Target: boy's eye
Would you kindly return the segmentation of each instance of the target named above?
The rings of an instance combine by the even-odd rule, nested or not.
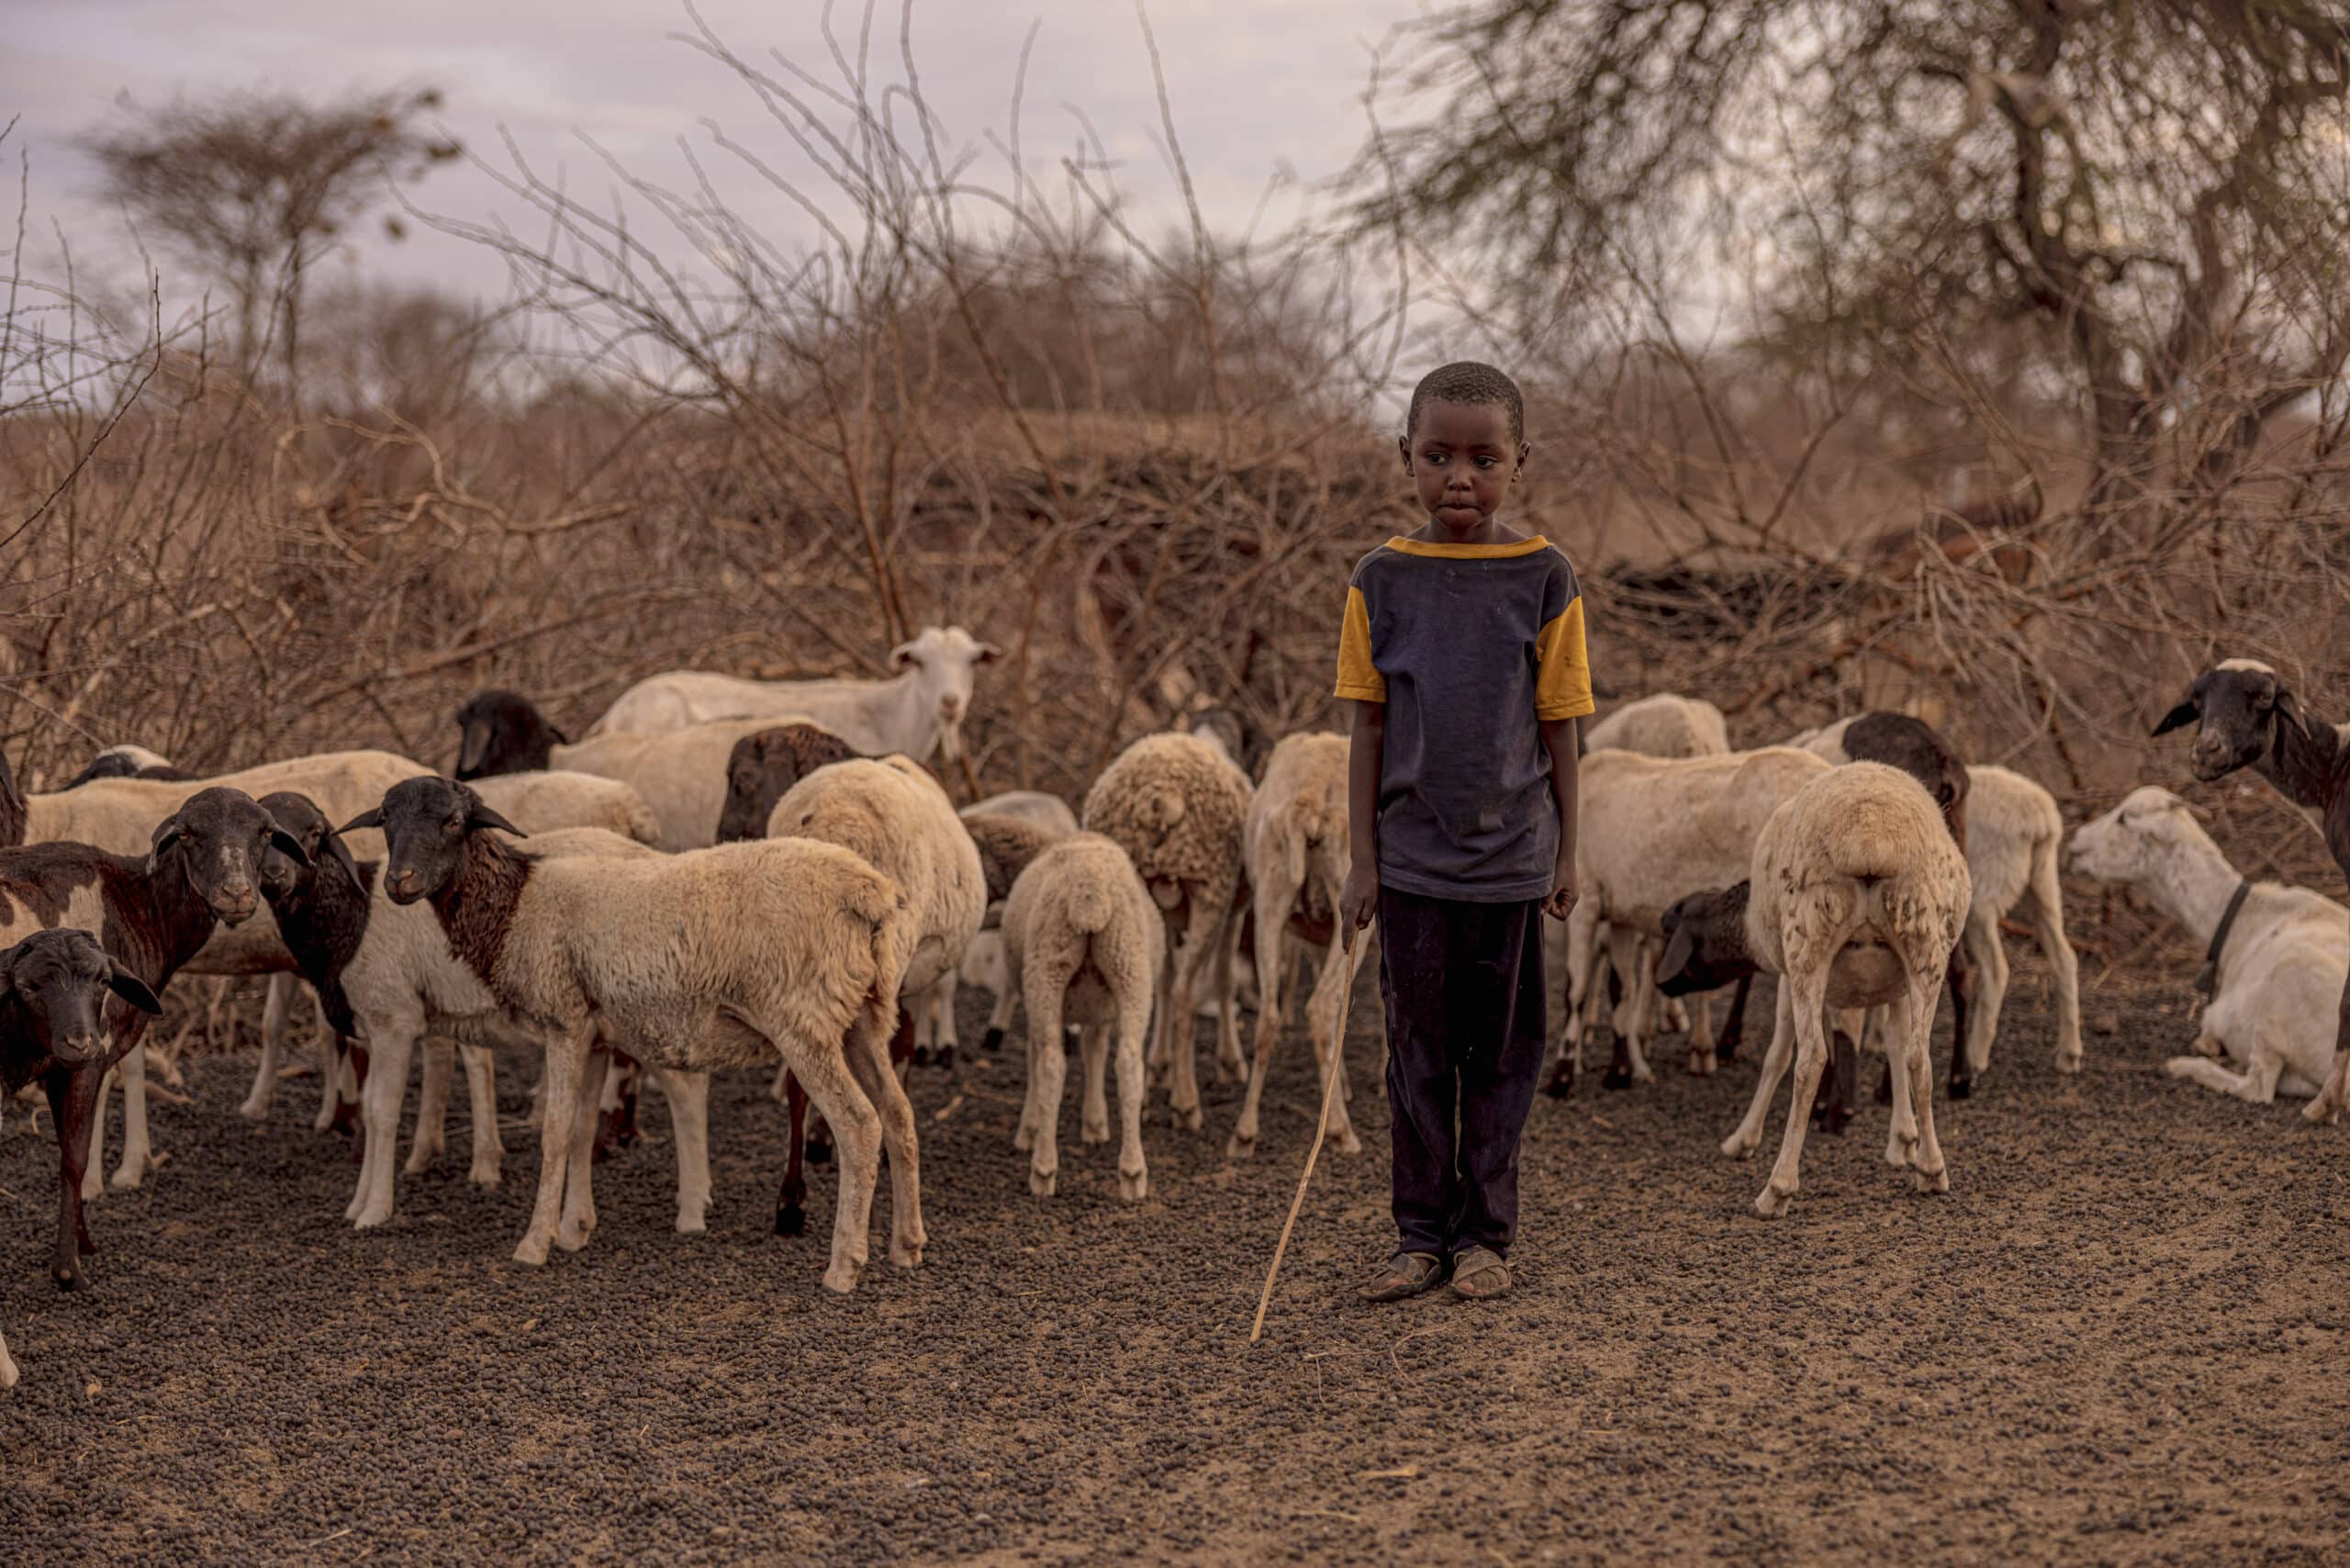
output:
[[[1489,456],[1480,456],[1474,460],[1477,466],[1481,469],[1489,469],[1497,465],[1498,459]]]

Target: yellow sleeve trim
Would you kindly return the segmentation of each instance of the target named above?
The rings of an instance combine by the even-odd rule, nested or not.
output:
[[[1579,717],[1595,711],[1584,633],[1583,604],[1579,595],[1566,609],[1543,627],[1537,639],[1538,671],[1535,711],[1539,721],[1550,722]]]
[[[1342,628],[1335,696],[1358,700],[1386,701],[1386,681],[1373,663],[1367,604],[1360,588],[1349,585]]]

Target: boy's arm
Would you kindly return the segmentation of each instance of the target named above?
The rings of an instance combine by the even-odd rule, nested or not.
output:
[[[1343,945],[1349,947],[1356,934],[1369,924],[1376,911],[1378,890],[1376,820],[1383,745],[1385,705],[1382,700],[1354,700],[1348,769],[1348,818],[1350,865],[1342,894],[1339,926]]]
[[[1550,758],[1553,790],[1559,814],[1558,848],[1551,890],[1543,905],[1544,913],[1561,921],[1571,913],[1580,895],[1575,881],[1577,832],[1579,807],[1578,718],[1540,722],[1539,732]]]

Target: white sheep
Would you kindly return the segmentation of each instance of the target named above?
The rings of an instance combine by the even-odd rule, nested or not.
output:
[[[826,728],[866,755],[903,754],[923,762],[939,749],[950,764],[962,756],[961,725],[972,700],[975,666],[1000,657],[1001,649],[975,639],[964,628],[925,626],[914,639],[891,650],[890,663],[901,672],[888,680],[836,679],[762,682],[709,672],[675,670],[645,678],[625,691],[587,732],[590,739],[623,732],[659,733],[722,719],[800,717]]]
[[[1761,829],[1781,804],[1830,767],[1812,754],[1782,746],[1748,752],[1684,758],[1653,757],[1619,750],[1592,751],[1580,764],[1577,874],[1581,897],[1568,922],[1570,951],[1580,960],[1570,971],[1570,1003],[1556,1083],[1570,1083],[1580,1071],[1582,1005],[1595,995],[1600,926],[1606,926],[1606,952],[1618,975],[1628,977],[1614,1019],[1618,1058],[1606,1081],[1613,1087],[1654,1080],[1645,1052],[1656,1025],[1651,958],[1665,910],[1687,893],[1742,880]],[[1689,1065],[1695,1075],[1715,1070],[1714,1051],[1693,1044]]]
[[[1245,865],[1253,900],[1255,963],[1259,996],[1252,1064],[1246,1093],[1226,1153],[1237,1159],[1251,1154],[1259,1136],[1259,1105],[1285,1016],[1283,991],[1291,957],[1312,946],[1325,952],[1305,1013],[1320,1084],[1344,1072],[1343,1040],[1337,1037],[1337,1014],[1368,951],[1367,932],[1348,945],[1337,941],[1337,911],[1351,861],[1348,815],[1349,737],[1333,733],[1286,736],[1273,747],[1248,811],[1244,831]],[[1327,1136],[1340,1153],[1361,1150],[1342,1094],[1333,1099]]]
[[[496,834],[508,827],[458,782],[414,780],[390,791],[371,824],[385,827],[389,853],[383,884],[396,902],[429,901],[452,947],[505,1006],[547,1033],[543,1165],[532,1223],[514,1257],[524,1264],[543,1264],[552,1244],[579,1249],[595,1227],[590,1158],[599,1033],[629,1047],[646,1065],[705,1071],[780,1057],[830,1122],[839,1142],[840,1191],[827,1288],[850,1291],[867,1258],[867,1232],[882,1145],[887,1144],[893,1183],[891,1261],[916,1267],[923,1246],[914,1116],[888,1057],[912,915],[896,884],[851,850],[795,837],[745,842],[671,857],[532,859]]]
[[[1140,1136],[1146,1041],[1156,985],[1164,967],[1165,931],[1159,912],[1123,848],[1101,834],[1082,833],[1047,844],[1018,876],[1005,905],[1002,926],[1008,988],[1022,994],[1029,1022],[1026,1093],[1014,1147],[1031,1151],[1030,1191],[1049,1197],[1057,1191],[1058,1120],[1066,1071],[1065,1025],[1083,1026],[1081,1137],[1085,1143],[1106,1142],[1109,1135],[1104,1081],[1110,1030],[1114,1025],[1121,1130],[1117,1191],[1129,1203],[1147,1197],[1149,1180]]]
[[[2277,1094],[2317,1096],[2333,1069],[2337,1002],[2350,976],[2350,909],[2309,890],[2246,879],[2194,820],[2188,803],[2162,789],[2142,786],[2109,812],[2074,831],[2069,860],[2074,870],[2127,889],[2176,923],[2207,950],[2232,907],[2233,916],[2217,953],[2212,992],[2202,1013],[2193,1054],[2172,1058],[2165,1064],[2169,1074],[2257,1104],[2270,1103]],[[2311,1106],[2311,1119],[2331,1120],[2322,1101]]]
[[[957,1039],[955,1014],[960,980],[976,965],[980,973],[993,972],[995,1002],[985,1039],[985,1049],[996,1050],[1011,1020],[1017,990],[1005,980],[1000,925],[1003,903],[1018,877],[1045,847],[1075,833],[1074,825],[1064,831],[1058,819],[1046,812],[1043,821],[968,808],[958,813],[980,855],[989,893],[989,913],[960,964],[918,1002],[916,1063],[926,1059],[922,1047],[924,1031],[930,1030],[949,1059]]]
[[[1966,865],[1932,797],[1906,771],[1871,762],[1826,769],[1778,808],[1757,837],[1745,883],[1682,900],[1668,916],[1669,934],[1657,978],[1668,991],[1759,969],[1780,976],[1776,1025],[1748,1114],[1722,1145],[1725,1154],[1743,1158],[1758,1145],[1771,1099],[1794,1058],[1795,1084],[1780,1154],[1754,1210],[1766,1218],[1783,1215],[1799,1186],[1799,1160],[1810,1107],[1830,1058],[1826,1011],[1890,1006],[1893,1022],[1884,1039],[1894,1084],[1887,1161],[1914,1166],[1920,1192],[1947,1192],[1948,1175],[1932,1119],[1929,1044],[1938,992],[1972,898]]]
[[[960,814],[967,818],[982,815],[1005,817],[1030,823],[1059,837],[1079,832],[1078,815],[1061,797],[1043,791],[1013,790],[991,796],[961,809]]]
[[[2015,913],[2029,921],[2037,946],[2051,969],[2057,1025],[2053,1066],[2062,1073],[2078,1072],[2083,1058],[2077,960],[2065,933],[2059,857],[2065,837],[2062,816],[2053,795],[2035,781],[2004,767],[1971,765],[1966,856],[1974,892],[1962,941],[1975,979],[1975,996],[1969,1010],[1966,1048],[1972,1072],[1986,1070],[2011,974],[2000,934],[2001,921]]]
[[[1659,757],[1687,757],[1721,755],[1730,751],[1725,717],[1717,706],[1704,700],[1662,692],[1624,705],[1589,724],[1581,736],[1587,750],[1619,749]]]
[[[1233,999],[1230,934],[1242,872],[1242,831],[1252,792],[1250,783],[1216,746],[1193,734],[1167,733],[1145,736],[1127,746],[1096,779],[1086,799],[1081,819],[1086,831],[1106,834],[1125,849],[1168,922],[1170,942],[1159,990],[1151,1061],[1166,1064],[1171,1075],[1171,1100],[1178,1125],[1197,1131],[1203,1124],[1194,1060],[1193,1017],[1201,978],[1213,971],[1220,1004],[1218,1069],[1237,1075],[1244,1070]]]
[[[729,763],[735,745],[745,736],[800,719],[770,716],[721,720],[658,733],[622,732],[595,734],[578,744],[553,745],[549,766],[623,781],[632,787],[651,809],[659,824],[658,847],[671,852],[709,847],[715,842],[729,788]],[[476,787],[491,782],[487,778],[472,780]]]

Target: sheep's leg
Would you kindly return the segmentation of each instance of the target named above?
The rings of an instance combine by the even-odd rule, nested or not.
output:
[[[934,1060],[939,1067],[952,1067],[960,1042],[957,1014],[960,985],[959,965],[950,965],[932,991],[929,1002],[934,1011],[934,1036],[935,1049]]]
[[[2055,1065],[2059,1072],[2078,1072],[2083,1059],[2077,958],[2065,934],[2062,896],[2054,842],[2035,850],[2027,896],[2028,917],[2036,943],[2051,969],[2057,1018]],[[1990,1035],[1986,1031],[1983,1037],[1987,1054]]]
[[[2338,1008],[2336,1047],[2333,1066],[2320,1092],[2303,1110],[2303,1117],[2310,1121],[2331,1125],[2338,1119],[2344,1105],[2345,1096],[2350,1096],[2350,983],[2346,983]]]
[[[556,1244],[567,1251],[577,1251],[586,1246],[598,1222],[592,1196],[593,1150],[599,1126],[602,1087],[611,1067],[611,1052],[600,1045],[591,1049],[585,1065],[571,1128],[563,1212],[556,1234]]]
[[[1567,920],[1566,1027],[1562,1029],[1558,1056],[1544,1091],[1554,1098],[1571,1096],[1581,1073],[1583,1040],[1594,1025],[1583,1015],[1591,1007],[1599,945],[1595,900],[1586,899],[1577,904]]]
[[[532,1267],[545,1264],[562,1220],[567,1172],[582,1100],[581,1082],[594,1042],[594,1025],[585,1023],[546,1037],[542,1083],[544,1091],[541,1133],[542,1166],[531,1222],[513,1256],[516,1261]]]
[[[2012,974],[1998,932],[1996,916],[1970,909],[1961,937],[1975,979],[1973,1004],[1966,1015],[1965,1055],[1972,1072],[1986,1071],[1992,1046]]]
[[[1945,966],[1945,978],[1952,1002],[1953,1019],[1953,1047],[1947,1091],[1953,1101],[1971,1097],[1974,1075],[1968,1051],[1970,1000],[1974,992],[1973,973],[1963,940],[1951,948]],[[1930,1036],[1931,1017],[1926,1024]]]
[[[1841,1137],[1852,1119],[1852,1106],[1856,1101],[1857,1063],[1860,1044],[1866,1035],[1866,1016],[1841,1013],[1835,1025],[1830,1028],[1830,1067],[1824,1075],[1818,1098],[1807,1109],[1814,1126],[1832,1136]]]
[[[1320,974],[1307,1006],[1309,1032],[1318,1067],[1317,1084],[1327,1095],[1332,1074],[1337,1074],[1341,1091],[1345,1088],[1344,1040],[1339,1035],[1339,1014],[1356,980],[1367,944],[1359,937],[1349,951],[1334,943],[1325,955]],[[1326,1133],[1337,1153],[1354,1156],[1363,1148],[1350,1119],[1345,1093],[1330,1095],[1330,1122]]]
[[[1690,1070],[1693,1076],[1712,1076],[1718,1061],[1710,997],[1698,992],[1684,999],[1671,999],[1668,1006],[1681,1010],[1682,1015],[1680,1026],[1685,1031],[1690,1057]],[[1653,954],[1651,958],[1651,973],[1653,967]]]
[[[1000,1050],[1013,1018],[1018,994],[1017,988],[1007,975],[1003,984],[995,996],[982,1046],[983,1051],[992,1054]]]
[[[364,1134],[361,1115],[362,1097],[370,1062],[366,1049],[357,1039],[337,1037],[340,1058],[336,1114],[330,1129],[351,1139],[350,1162],[359,1164],[364,1155]]]
[[[838,1141],[838,1193],[830,1261],[823,1279],[824,1287],[841,1294],[852,1291],[868,1257],[869,1214],[878,1174],[881,1134],[879,1115],[850,1073],[840,1041],[806,1042],[776,1027],[771,1033],[763,1020],[754,1022],[786,1051],[793,1075],[811,1103],[832,1125]]]
[[[1227,1159],[1250,1158],[1259,1135],[1260,1101],[1284,1021],[1283,984],[1291,979],[1282,948],[1288,913],[1296,904],[1303,882],[1289,880],[1286,865],[1277,864],[1263,868],[1265,876],[1253,889],[1253,922],[1259,998],[1251,1065],[1239,1114],[1226,1148]]]
[[[789,1065],[779,1065],[769,1086],[769,1097],[778,1103],[786,1103],[789,1097]]]
[[[666,1069],[658,1070],[658,1079],[669,1114],[677,1167],[677,1215],[675,1228],[680,1234],[702,1234],[706,1228],[706,1214],[711,1195],[708,1126],[709,1073]]]
[[[1728,1007],[1726,1020],[1715,1040],[1715,1053],[1718,1063],[1728,1063],[1735,1060],[1743,1042],[1743,1022],[1754,978],[1751,972],[1739,979]]]
[[[107,1069],[98,1081],[96,1092],[87,1115],[87,1135],[83,1146],[83,1161],[79,1179],[81,1201],[85,1204],[95,1201],[102,1193],[106,1127],[113,1089],[120,1074],[119,1063]]]
[[[1894,1009],[1894,1015],[1884,1035],[1892,1084],[1891,1112],[1885,1157],[1887,1163],[1905,1170],[1916,1163],[1919,1140],[1907,1057],[1911,1027],[1905,999]]]
[[[270,1112],[281,1064],[287,997],[280,980],[290,980],[291,976],[271,975],[263,1018],[261,1056],[248,1096],[239,1107],[239,1115],[250,1120],[265,1121]]]
[[[1654,1082],[1654,1074],[1647,1058],[1646,1045],[1656,1025],[1650,1002],[1656,997],[1652,971],[1642,964],[1640,935],[1626,928],[1611,926],[1607,945],[1609,962],[1624,991],[1612,1020],[1616,1037],[1616,1055],[1604,1086],[1614,1089],[1628,1088],[1633,1081]]]
[[[140,1184],[151,1160],[145,1048],[143,1043],[133,1047],[123,1059],[119,1070],[123,1094],[125,1126],[124,1145],[121,1159],[109,1182],[117,1190],[135,1189]]]
[[[1175,1036],[1174,1010],[1179,957],[1177,949],[1181,935],[1169,925],[1167,948],[1158,979],[1156,1022],[1147,1064],[1154,1085],[1171,1084]]]
[[[780,1075],[783,1082],[789,1132],[787,1168],[778,1192],[774,1224],[776,1235],[793,1238],[806,1233],[805,1204],[807,1193],[803,1164],[808,1097],[787,1068]]]
[[[642,1137],[637,1115],[643,1070],[634,1058],[616,1050],[616,1058],[599,1102],[598,1129],[592,1158],[600,1162],[618,1151],[632,1148]]]
[[[429,1170],[445,1150],[447,1112],[453,1071],[455,1047],[452,1039],[435,1036],[425,1039],[419,1106],[412,1133],[409,1155],[401,1174],[414,1176]]]
[[[1950,1187],[1945,1160],[1935,1129],[1931,1094],[1930,1041],[1936,999],[1937,977],[1931,969],[1912,973],[1906,1001],[1908,1016],[1898,1021],[1906,1025],[1908,1080],[1918,1121],[1917,1170],[1916,1184],[1920,1193],[1947,1193]],[[1896,1043],[1888,1037],[1889,1048]]]
[[[468,1182],[485,1189],[496,1189],[502,1181],[503,1147],[498,1122],[494,1055],[489,1049],[476,1045],[459,1047],[465,1073],[472,1122],[471,1158]]]
[[[1066,1053],[1062,1022],[1068,976],[1032,963],[1024,976],[1024,999],[1029,1021],[1029,1076],[1036,1112],[1031,1154],[1030,1190],[1037,1197],[1056,1195],[1058,1169],[1058,1128],[1066,1072]]]
[[[60,1289],[71,1292],[88,1289],[91,1282],[80,1260],[94,1250],[84,1211],[84,1182],[91,1144],[86,1132],[93,1114],[94,1091],[102,1084],[103,1074],[92,1066],[78,1070],[53,1067],[44,1077],[43,1084],[58,1137],[59,1162],[58,1206],[51,1270],[52,1281]]]
[[[1120,1127],[1119,1197],[1125,1202],[1140,1202],[1148,1195],[1148,1178],[1141,1135],[1142,1112],[1145,1091],[1144,1054],[1149,1022],[1149,995],[1146,991],[1118,998],[1114,1067],[1118,1083]]]
[[[9,1355],[4,1334],[0,1336],[0,1392],[15,1387],[19,1379],[19,1370]]]
[[[1244,1081],[1250,1074],[1250,1064],[1243,1058],[1239,1041],[1237,976],[1238,949],[1242,921],[1230,912],[1217,934],[1213,978],[1217,1002],[1217,1081]],[[1258,981],[1261,1009],[1263,989],[1269,982],[1260,975]]]
[[[1191,915],[1174,958],[1173,992],[1167,1018],[1172,1082],[1170,1094],[1174,1124],[1187,1131],[1199,1131],[1204,1124],[1196,1070],[1196,1002],[1200,978],[1214,958],[1214,949],[1223,932],[1205,898],[1194,895],[1190,901]],[[1029,1010],[1032,1051],[1042,1028],[1032,1005]],[[1053,1031],[1053,1048],[1062,1048],[1057,1025]]]
[[[1084,1078],[1081,1103],[1081,1141],[1088,1145],[1106,1143],[1109,1139],[1106,1075],[1110,1025],[1106,1023],[1096,1023],[1083,1029],[1080,1047]]]
[[[852,1025],[845,1051],[851,1076],[871,1103],[878,1120],[878,1134],[890,1169],[893,1200],[890,1260],[899,1268],[919,1268],[927,1238],[921,1216],[918,1137],[913,1112],[893,1060],[892,1035],[910,1059],[914,1019],[892,999],[873,1000]]]
[[[1783,1216],[1799,1188],[1799,1159],[1809,1123],[1806,1109],[1811,1103],[1830,1057],[1824,1017],[1827,975],[1825,964],[1810,962],[1790,951],[1790,975],[1782,979],[1782,991],[1794,993],[1793,1018],[1797,1042],[1793,1090],[1780,1152],[1765,1186],[1753,1204],[1755,1213],[1764,1217]]]
[[[394,1165],[398,1118],[404,1101],[409,1066],[422,1025],[420,1018],[370,1022],[368,1036],[371,1057],[369,1074],[362,1094],[364,1136],[359,1182],[344,1216],[361,1228],[383,1225],[391,1217],[394,1206]]]
[[[1732,1158],[1746,1159],[1759,1146],[1773,1097],[1792,1059],[1796,1036],[1791,1017],[1793,1002],[1793,989],[1783,980],[1777,990],[1777,1002],[1773,1031],[1760,1071],[1754,1093],[1746,1115],[1721,1146],[1722,1153]]]

